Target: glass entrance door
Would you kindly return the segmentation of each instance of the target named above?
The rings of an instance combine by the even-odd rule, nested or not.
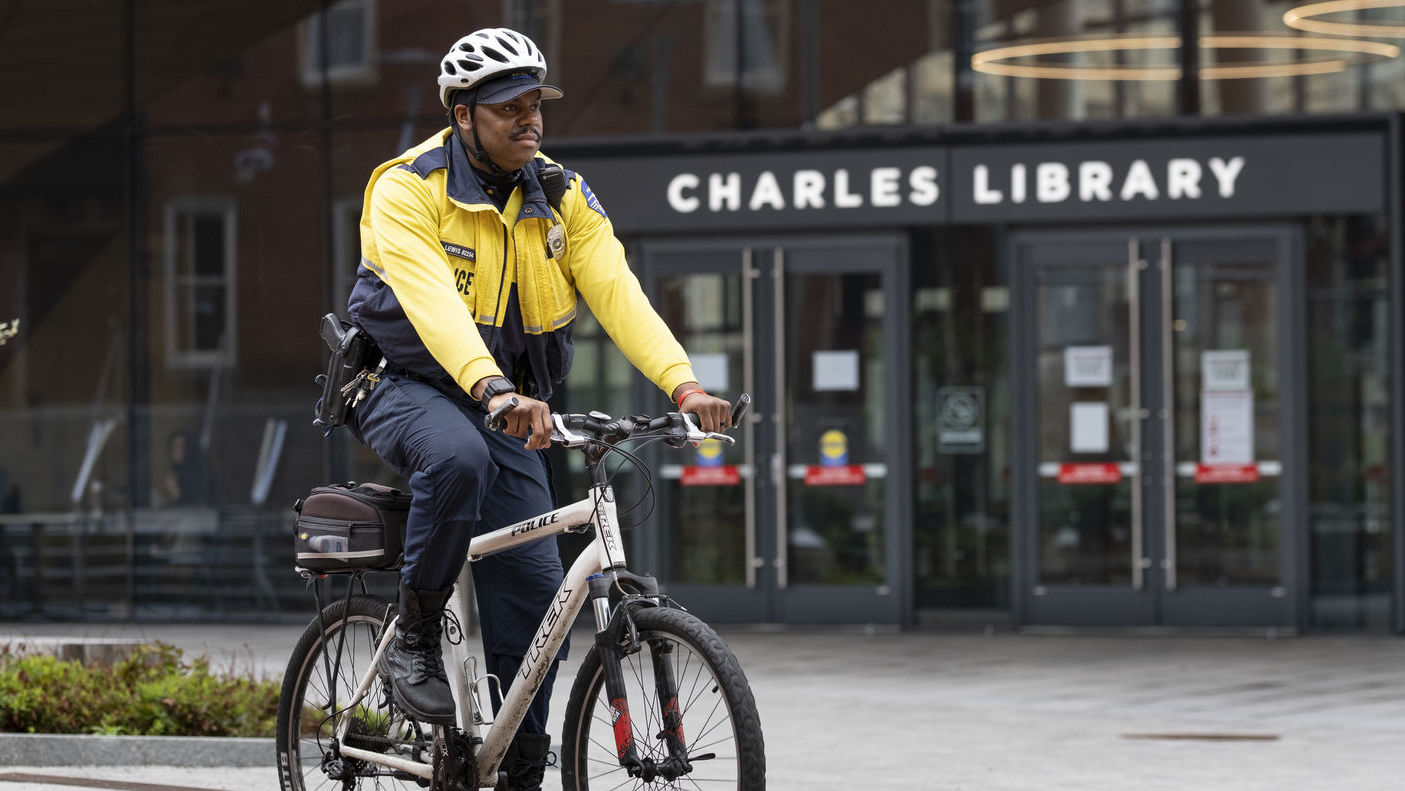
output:
[[[802,239],[751,243],[683,242],[644,246],[650,296],[689,353],[698,377],[709,391],[734,400],[741,391],[753,394],[755,409],[734,447],[710,446],[660,456],[659,511],[651,525],[662,580],[671,594],[711,619],[736,622],[835,623],[897,623],[901,618],[899,535],[907,507],[903,495],[906,414],[900,400],[907,391],[903,349],[902,244],[891,237],[853,237],[817,243]]]
[[[1019,236],[1014,247],[1022,309],[1017,315],[1016,394],[1024,400],[1016,427],[1026,463],[1016,472],[1023,502],[1019,541],[1021,621],[1031,624],[1289,627],[1298,625],[1302,593],[1296,566],[1299,548],[1301,416],[1298,332],[1290,293],[1296,248],[1291,233],[1278,228],[1191,234]]]

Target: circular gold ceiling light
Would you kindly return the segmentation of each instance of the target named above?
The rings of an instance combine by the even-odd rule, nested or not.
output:
[[[1405,0],[1333,0],[1329,2],[1310,3],[1289,9],[1283,14],[1283,22],[1290,27],[1308,32],[1352,36],[1405,38],[1405,25],[1376,23],[1352,23],[1325,21],[1316,18],[1325,15],[1349,11],[1368,10],[1397,7],[1405,7]]]
[[[1067,62],[1038,60],[1041,56],[1074,54],[1094,52],[1171,50],[1180,48],[1180,37],[1173,34],[1160,35],[1127,35],[1099,38],[1064,39],[1017,44],[983,51],[972,56],[972,69],[978,72],[1007,76],[1067,80],[1130,80],[1153,81],[1179,79],[1181,72],[1179,66],[1156,66],[1122,65],[1086,66]],[[1201,79],[1237,79],[1311,75],[1338,72],[1356,63],[1397,57],[1401,50],[1394,45],[1370,41],[1302,36],[1274,36],[1262,34],[1216,34],[1200,37],[1201,49],[1294,50],[1304,52],[1332,53],[1330,57],[1306,58],[1277,62],[1231,62],[1205,66],[1200,69]]]

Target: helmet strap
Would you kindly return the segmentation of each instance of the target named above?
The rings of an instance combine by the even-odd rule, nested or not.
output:
[[[509,175],[512,171],[507,171],[497,164],[483,148],[477,129],[476,121],[472,117],[477,103],[475,99],[467,103],[472,123],[471,128],[473,139],[471,143],[460,134],[458,136],[465,149],[473,158],[487,167],[491,173],[501,176]],[[457,134],[459,130],[455,119],[455,130]]]

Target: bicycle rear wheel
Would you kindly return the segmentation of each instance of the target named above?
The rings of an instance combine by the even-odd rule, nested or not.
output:
[[[321,620],[313,619],[298,641],[285,672],[279,704],[276,733],[277,761],[281,788],[293,791],[311,791],[315,789],[421,789],[413,777],[397,775],[385,767],[336,755],[331,749],[340,716],[353,716],[346,742],[363,749],[406,757],[430,754],[436,734],[430,726],[412,722],[395,706],[391,696],[377,675],[367,696],[351,711],[344,710],[373,659],[384,621],[395,613],[383,599],[359,594],[348,601],[337,601],[324,607]]]
[[[692,771],[670,778],[664,774],[632,778],[620,763],[616,748],[615,727],[618,719],[605,691],[601,652],[596,647],[583,660],[566,707],[561,766],[565,791],[596,789],[737,789],[741,791],[763,791],[765,784],[764,743],[753,695],[737,660],[723,640],[699,618],[681,610],[641,606],[631,610],[642,650],[619,659],[626,687],[630,724],[636,751],[646,765],[663,766],[669,761],[665,717],[676,709],[682,725],[672,732],[682,741]],[[677,693],[676,701],[661,700],[659,681],[671,674]]]

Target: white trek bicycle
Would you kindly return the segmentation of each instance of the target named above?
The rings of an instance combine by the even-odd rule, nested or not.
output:
[[[395,604],[366,593],[362,571],[349,572],[346,598],[324,606],[297,642],[284,677],[276,731],[278,773],[283,790],[429,787],[433,791],[459,791],[503,787],[500,762],[579,612],[589,600],[595,618],[596,636],[581,664],[566,706],[560,763],[564,789],[733,789],[763,791],[765,784],[764,744],[754,697],[736,657],[713,629],[660,592],[654,579],[628,571],[610,477],[601,461],[619,453],[648,474],[642,463],[619,443],[659,441],[677,448],[711,438],[732,444],[730,435],[701,433],[691,415],[614,418],[594,411],[589,414],[553,414],[553,443],[582,451],[593,482],[584,500],[474,538],[446,616],[452,661],[445,662],[455,700],[456,726],[431,725],[415,721],[394,704],[388,679],[379,674],[376,659],[394,636]],[[540,626],[519,674],[506,684],[479,671],[458,624],[467,607],[468,570],[474,560],[564,532],[594,532],[592,543],[573,563]],[[744,394],[734,410],[734,425],[739,423],[751,399]],[[499,429],[508,406],[489,416],[489,426]]]

